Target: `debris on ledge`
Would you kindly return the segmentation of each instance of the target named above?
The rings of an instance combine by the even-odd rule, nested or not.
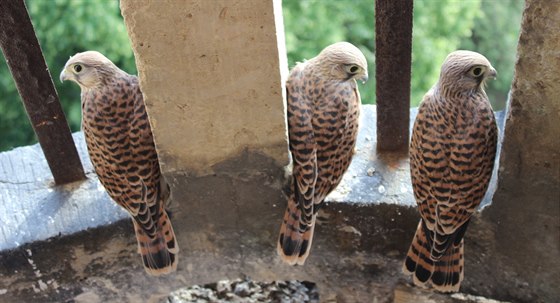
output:
[[[203,303],[210,302],[214,303],[237,302],[241,303],[264,302],[276,302],[280,303],[297,302],[307,302],[312,303],[319,302],[319,294],[315,283],[304,281],[291,280],[291,281],[258,282],[248,279],[237,279],[232,281],[224,280],[202,286],[197,285],[187,288],[180,289],[171,293],[162,303]]]
[[[436,303],[507,303],[507,302],[490,299],[480,296],[475,296],[468,294],[460,293],[448,294],[438,293],[430,290],[413,287],[406,285],[398,285],[394,291],[394,298],[393,303],[411,303],[415,302]]]

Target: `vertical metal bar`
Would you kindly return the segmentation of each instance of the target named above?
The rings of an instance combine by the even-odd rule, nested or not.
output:
[[[410,100],[411,68],[413,0],[375,0],[376,36],[376,92],[377,114],[377,149],[381,151],[408,151],[409,127],[410,120],[409,116]]]
[[[29,16],[25,6],[24,0],[11,0],[9,1],[0,1],[0,45],[15,82],[25,108],[57,185],[85,179],[85,175],[68,125],[51,78]]]

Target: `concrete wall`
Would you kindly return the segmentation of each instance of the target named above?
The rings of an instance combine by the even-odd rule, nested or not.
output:
[[[270,158],[279,166],[287,165],[288,159],[283,96],[287,66],[280,1],[238,0],[195,0],[153,1],[121,0],[121,9],[134,51],[144,96],[162,166],[163,172],[184,171],[198,176],[214,172],[211,166],[237,156],[244,150],[260,153]]]
[[[513,291],[524,288],[533,289],[539,298],[522,298],[515,296],[519,300],[531,302],[552,302],[560,299],[560,289],[558,285],[560,277],[560,195],[560,32],[557,28],[560,23],[560,1],[527,0],[523,18],[518,50],[518,60],[516,65],[511,100],[507,115],[505,134],[500,162],[499,185],[492,204],[484,214],[485,219],[495,224],[495,244],[497,252],[504,256],[503,267],[497,266],[497,274],[505,274],[520,280],[519,285],[503,285]],[[510,268],[513,272],[505,273]]]
[[[196,216],[211,222],[220,222],[235,231],[239,222],[250,224],[257,218],[264,218],[276,224],[266,229],[267,246],[273,243],[283,210],[284,197],[279,194],[281,176],[279,168],[288,163],[283,96],[283,84],[287,73],[280,0],[194,0],[156,1],[121,0],[121,8],[132,43],[147,107],[163,169],[167,176],[175,176],[172,186],[185,213],[200,209]],[[499,183],[492,205],[484,209],[481,216],[475,216],[466,236],[466,278],[463,284],[463,291],[516,302],[554,302],[560,295],[557,283],[560,279],[560,166],[560,57],[558,47],[560,43],[560,1],[527,0],[518,50],[518,57],[499,168]],[[254,213],[249,215],[245,212],[223,214],[213,211],[230,202],[237,209],[251,209]],[[416,219],[402,224],[393,226],[388,231],[405,230],[412,235]],[[245,176],[245,169],[252,169],[265,174]],[[223,171],[227,176],[200,176]],[[181,172],[189,173],[187,180],[181,180]],[[181,243],[192,243],[185,238]],[[367,249],[381,246],[377,243]],[[409,241],[398,244],[408,246]]]

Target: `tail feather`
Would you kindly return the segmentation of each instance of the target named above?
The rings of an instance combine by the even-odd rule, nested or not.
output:
[[[290,265],[303,265],[309,255],[313,237],[316,215],[313,216],[310,224],[301,223],[301,211],[293,200],[290,198],[281,227],[277,247],[277,251],[282,260]]]
[[[446,251],[439,259],[435,259],[431,254],[432,248],[429,240],[422,226],[422,220],[418,227],[403,266],[403,271],[405,274],[412,275],[414,284],[421,287],[426,287],[430,285],[436,290],[442,292],[454,292],[458,291],[463,278],[464,259],[463,258],[463,240],[456,244],[451,244]]]
[[[135,220],[133,220],[137,238],[139,253],[141,254],[145,270],[149,275],[157,276],[170,273],[176,271],[179,250],[170,220],[165,210],[164,210],[157,223],[157,233],[155,238],[150,237],[138,224]]]
[[[440,292],[455,292],[459,291],[460,285],[463,279],[464,272],[463,271],[464,266],[463,251],[463,239],[457,246],[450,246],[446,254],[443,255],[440,260],[436,261],[431,279],[433,287]]]

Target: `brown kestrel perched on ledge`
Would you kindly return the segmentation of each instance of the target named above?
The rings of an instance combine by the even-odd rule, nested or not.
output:
[[[366,59],[360,50],[350,43],[340,42],[327,47],[317,56],[303,63],[297,64],[291,72],[286,84],[289,145],[293,162],[291,192],[281,227],[277,246],[277,250],[283,261],[292,265],[302,265],[309,255],[317,213],[326,197],[340,182],[352,159],[358,128],[360,97],[355,79],[365,82],[368,77]]]
[[[484,89],[485,80],[490,77],[495,78],[496,72],[487,59],[480,54],[469,51],[455,51],[448,55],[442,66],[439,80],[425,96],[419,107],[413,130],[410,148],[410,160],[412,184],[421,219],[406,258],[403,268],[404,272],[413,276],[413,282],[420,286],[430,285],[435,289],[442,292],[458,292],[463,276],[463,238],[472,214],[476,211],[487,190],[492,173],[496,152],[498,134],[494,114]]]
[[[81,87],[82,126],[89,154],[99,180],[114,201],[130,213],[135,228],[139,251],[142,257],[145,270],[152,275],[159,275],[173,272],[176,268],[179,250],[170,220],[164,206],[169,196],[169,188],[161,174],[157,155],[148,118],[137,78],[121,70],[99,52],[88,51],[77,54],[69,59],[60,76],[61,81],[68,80],[76,82]]]

